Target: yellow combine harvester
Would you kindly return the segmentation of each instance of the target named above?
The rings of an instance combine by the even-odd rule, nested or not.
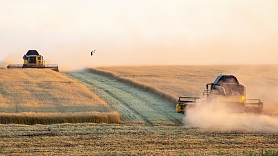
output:
[[[45,64],[45,62],[42,56],[35,50],[30,50],[26,53],[27,54],[23,56],[23,60],[24,60],[23,64],[10,64],[6,67],[9,68],[46,68],[51,69],[58,72],[59,71],[58,66],[59,65],[53,64]]]
[[[178,102],[176,106],[176,112],[181,112],[183,113],[185,111],[186,107],[190,107],[194,106],[198,104],[209,104],[213,105],[214,108],[223,107],[224,107],[237,112],[261,112],[263,108],[263,103],[259,100],[261,99],[246,99],[246,91],[244,86],[240,84],[239,83],[236,77],[232,75],[224,75],[220,74],[213,83],[207,83],[206,88],[203,93],[204,98],[194,97],[189,97],[187,96],[183,97],[179,97]]]

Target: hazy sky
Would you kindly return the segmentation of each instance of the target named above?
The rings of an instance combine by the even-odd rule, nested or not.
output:
[[[205,1],[189,0],[107,0],[0,0],[0,59],[10,63],[23,63],[22,56],[30,49],[36,49],[50,63],[55,63],[64,68],[79,68],[93,66],[122,65],[158,65],[162,64],[171,65],[202,64],[276,64],[278,59],[278,0],[209,0]],[[95,55],[91,57],[90,51],[96,49]]]

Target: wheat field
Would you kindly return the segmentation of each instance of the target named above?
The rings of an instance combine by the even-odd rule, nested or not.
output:
[[[194,127],[211,130],[242,130],[252,132],[277,132],[278,124],[278,100],[276,96],[278,93],[278,65],[272,65],[219,65],[217,66],[145,66],[123,67],[100,67],[96,69],[91,69],[90,72],[96,73],[108,76],[118,80],[119,81],[138,87],[148,92],[153,93],[165,99],[170,101],[175,105],[179,96],[194,96],[201,97],[207,83],[212,83],[219,74],[228,74],[235,75],[240,83],[246,87],[246,95],[247,99],[260,99],[264,104],[262,113],[258,114],[248,113],[237,114],[230,112],[224,112],[221,109],[221,105],[216,105],[212,109],[209,104],[191,108],[187,108],[183,120],[184,125],[189,128]]]
[[[235,74],[240,82],[246,86],[248,97],[253,96],[262,99],[266,105],[276,106],[276,98],[272,94],[277,93],[277,71],[276,66],[258,67],[232,66],[228,68],[224,66],[209,67],[201,66],[159,66],[153,67],[145,66],[143,67],[101,67],[78,73],[59,73],[49,70],[32,69],[28,70],[18,69],[12,70],[0,69],[1,78],[0,83],[0,121],[7,124],[0,124],[0,155],[134,155],[266,155],[277,154],[278,144],[277,135],[278,121],[276,117],[264,115],[249,115],[245,118],[240,115],[236,124],[244,129],[234,129],[226,125],[225,129],[220,129],[208,127],[188,127],[187,119],[194,118],[191,113],[186,115],[178,114],[177,116],[173,115],[174,107],[159,106],[168,100],[176,101],[178,96],[191,95],[200,95],[206,83],[214,81],[217,75],[221,73]],[[128,115],[142,116],[144,121],[154,121],[146,115],[152,114],[156,121],[160,120],[159,116],[177,118],[184,117],[183,125],[169,125],[161,123],[153,124],[131,123],[109,124],[105,123],[118,123],[121,112],[117,112],[113,109],[122,105],[128,107],[121,107],[126,113],[130,111]],[[123,98],[119,101],[108,96],[116,97],[113,91]],[[249,123],[258,123],[251,125],[247,124],[239,125],[245,120]],[[232,118],[223,118],[225,123],[230,122]],[[133,92],[134,88],[140,88],[141,91]],[[148,102],[141,105],[137,100]],[[145,92],[146,96],[140,97],[141,92]],[[62,75],[72,75],[71,79]],[[158,116],[154,110],[161,111]],[[206,118],[207,123],[211,122],[210,118]],[[102,75],[98,77],[90,72]],[[102,123],[88,123],[91,122],[99,122],[100,119]],[[24,124],[10,124],[12,123],[26,123]],[[157,95],[165,99],[159,99]],[[204,126],[203,120],[193,120],[201,121]],[[202,115],[195,112],[195,115]],[[82,83],[87,83],[85,87]]]
[[[212,66],[139,66],[127,67],[123,66],[115,67],[99,67],[89,71],[112,77],[121,81],[126,82],[158,94],[176,103],[178,96],[194,96],[201,97],[207,83],[212,83],[219,74],[228,74],[235,75],[240,83],[246,86],[247,98],[256,98],[261,99],[264,103],[265,111],[269,114],[278,114],[278,99],[274,96],[278,94],[278,65],[216,65]]]
[[[107,104],[106,102],[101,99],[89,89],[73,80],[68,78],[57,72],[46,69],[0,69],[0,123],[19,123],[34,124],[39,123],[44,124],[70,122],[93,122],[118,123],[119,119],[117,112],[113,111]]]

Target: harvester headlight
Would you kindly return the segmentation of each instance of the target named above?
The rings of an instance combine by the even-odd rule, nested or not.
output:
[[[241,103],[245,103],[246,99],[246,97],[245,96],[241,96],[241,100],[240,101]]]

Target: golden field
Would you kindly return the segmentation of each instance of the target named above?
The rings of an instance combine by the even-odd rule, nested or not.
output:
[[[147,66],[121,67],[100,67],[90,70],[93,72],[109,76],[124,82],[126,81],[130,82],[130,84],[138,86],[144,89],[148,89],[167,97],[172,101],[176,101],[179,96],[194,96],[201,97],[207,83],[212,83],[219,74],[228,74],[235,75],[240,83],[246,87],[247,97],[249,99],[257,98],[262,100],[265,104],[265,111],[270,114],[278,114],[278,99],[274,96],[278,94],[278,65],[216,65],[214,66]]]
[[[234,75],[238,78],[239,82],[247,87],[248,91],[247,95],[248,94],[258,94],[263,92],[265,88],[269,87],[268,89],[272,92],[274,91],[270,89],[277,89],[278,83],[278,65],[217,65],[213,66],[139,66],[127,67],[123,66],[115,67],[99,67],[94,69],[108,72],[112,74],[116,77],[129,79],[136,82],[156,88],[174,97],[184,95],[195,95],[200,96],[205,88],[206,84],[214,81],[216,77],[220,74],[229,74]]]
[[[51,70],[33,69],[0,69],[0,113],[1,123],[53,123],[57,122],[60,123],[65,121],[68,122],[76,122],[82,115],[84,118],[84,122],[87,121],[104,122],[119,122],[117,118],[117,113],[112,111],[109,107],[106,102],[101,99],[87,88],[73,80]],[[117,120],[112,120],[112,117]]]
[[[240,83],[246,87],[247,99],[260,99],[264,104],[263,112],[260,114],[245,113],[239,114],[223,112],[223,110],[212,110],[209,105],[188,109],[183,118],[182,121],[187,128],[194,127],[218,130],[241,130],[253,132],[260,132],[264,131],[271,132],[277,132],[278,126],[278,99],[274,96],[278,94],[278,69],[278,65],[220,65],[216,66],[145,66],[123,67],[100,67],[96,69],[90,69],[89,71],[93,73],[100,74],[110,77],[124,83],[128,83],[132,86],[140,88],[145,91],[156,95],[171,102],[174,107],[175,104],[179,96],[194,96],[201,97],[207,83],[212,83],[219,74],[228,74],[235,75]]]
[[[58,73],[50,70],[28,69],[17,69],[13,70],[1,69],[0,92],[1,116],[4,121],[14,120],[30,124],[0,124],[0,155],[140,155],[264,155],[278,154],[278,142],[277,138],[278,120],[276,114],[277,103],[274,95],[277,91],[277,66],[142,66],[140,67],[101,67],[82,71]],[[234,74],[247,89],[247,98],[259,98],[265,103],[265,111],[261,114],[224,114],[217,112],[210,112],[200,109],[192,113],[184,114],[175,113],[175,103],[178,97],[188,95],[201,96],[206,83],[211,82],[221,73],[226,74]],[[120,122],[116,124],[93,123],[87,117],[93,116],[94,121],[103,116],[116,120],[107,123]],[[36,123],[41,122],[45,124]]]

